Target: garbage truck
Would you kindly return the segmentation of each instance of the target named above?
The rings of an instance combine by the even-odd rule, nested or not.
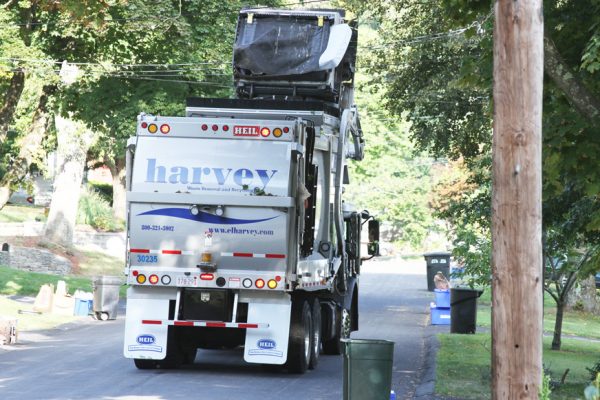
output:
[[[341,340],[358,328],[359,277],[361,262],[361,228],[368,223],[368,255],[375,256],[378,251],[379,222],[366,211],[356,211],[344,198],[344,185],[349,183],[347,159],[361,160],[364,155],[364,142],[358,112],[352,99],[356,53],[356,30],[344,20],[343,10],[281,10],[262,8],[240,10],[233,53],[235,99],[189,98],[184,118],[139,114],[136,135],[128,140],[126,155],[127,223],[127,304],[123,356],[133,359],[137,369],[172,368],[194,361],[198,349],[225,349],[243,346],[245,362],[279,365],[297,374],[317,366],[320,354],[341,354]]]

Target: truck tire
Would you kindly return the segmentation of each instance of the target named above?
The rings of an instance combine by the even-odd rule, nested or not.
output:
[[[307,370],[311,360],[311,353],[313,337],[312,318],[311,307],[307,301],[303,299],[297,298],[293,300],[291,315],[287,365],[289,372],[301,374]]]
[[[312,316],[312,324],[313,332],[312,337],[311,356],[309,365],[309,369],[314,369],[318,364],[322,343],[322,326],[321,307],[319,299],[315,298],[312,302],[312,308],[311,306]]]
[[[142,370],[155,369],[158,365],[156,360],[146,359],[134,359],[134,363],[137,368],[138,369]]]
[[[157,361],[158,366],[162,369],[175,369],[180,367],[185,361],[185,354],[182,348],[182,345],[176,332],[174,327],[169,327],[167,339],[167,346],[166,357],[162,360]]]
[[[337,330],[334,336],[330,339],[323,342],[323,350],[324,354],[333,355],[338,355],[342,354],[343,348],[343,344],[340,339],[345,339],[350,337],[351,328],[352,324],[352,310],[348,310],[343,307],[340,312],[336,312],[337,324],[336,322]]]
[[[195,348],[186,348],[184,351],[184,358],[183,363],[186,364],[193,364],[195,360],[197,353],[197,348],[193,347]]]

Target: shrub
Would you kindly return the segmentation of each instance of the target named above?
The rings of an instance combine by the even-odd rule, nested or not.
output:
[[[90,225],[96,229],[104,231],[118,231],[123,229],[124,225],[123,221],[120,221],[115,218],[109,203],[98,193],[92,190],[86,189],[82,194],[80,199],[77,219],[77,223]]]
[[[593,381],[600,375],[600,361],[597,362],[597,363],[592,366],[592,368],[586,368],[590,373],[590,380]]]
[[[539,399],[542,400],[550,400],[552,391],[551,386],[551,377],[545,371],[542,377],[542,387],[540,388]]]
[[[112,206],[113,196],[113,188],[111,184],[100,182],[92,181],[88,181],[87,185],[90,190],[95,192],[99,194],[108,204]]]

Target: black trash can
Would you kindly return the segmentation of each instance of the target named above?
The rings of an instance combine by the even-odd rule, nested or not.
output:
[[[450,304],[451,308],[450,312],[451,316],[450,323],[450,333],[470,334],[474,334],[476,330],[477,300],[483,292],[482,290],[477,290],[466,288],[450,288]]]
[[[423,255],[425,259],[427,267],[427,285],[428,291],[432,291],[435,289],[434,278],[437,272],[442,272],[446,278],[449,278],[449,270],[451,253],[447,252],[432,252],[430,253],[426,253]]]

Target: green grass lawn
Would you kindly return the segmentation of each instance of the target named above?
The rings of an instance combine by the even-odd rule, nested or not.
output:
[[[31,206],[21,205],[6,205],[0,212],[0,223],[18,222],[33,221],[45,221],[44,208]]]
[[[563,335],[581,336],[586,337],[600,339],[600,316],[593,315],[586,313],[574,311],[565,311],[562,330]],[[491,301],[490,292],[488,289],[481,297],[478,302],[477,325],[484,327],[491,327]],[[543,324],[545,333],[550,334],[554,333],[554,328],[556,312],[555,302],[549,295],[545,295],[544,300],[544,322]]]
[[[438,336],[441,346],[437,356],[437,369],[436,390],[437,394],[468,399],[487,399],[491,398],[490,392],[491,338],[488,333],[471,335],[443,334]],[[585,370],[600,359],[600,343],[573,339],[563,339],[562,351],[550,351],[551,338],[544,338],[544,349],[543,358],[544,366],[549,369],[552,380],[559,380],[568,367],[569,371],[565,383],[552,393],[552,399],[561,400],[583,398],[583,390],[589,383],[589,372]]]
[[[77,289],[83,290],[89,292],[93,291],[90,277],[72,276],[73,275],[65,276],[47,274],[18,270],[10,268],[4,266],[0,266],[0,295],[7,295],[36,296],[41,286],[45,284],[51,284],[56,288],[58,280],[62,280],[66,282],[68,290],[71,294]]]
[[[78,274],[86,276],[112,275],[117,276],[122,276],[124,271],[125,263],[124,258],[119,258],[108,255],[104,253],[90,250],[78,249],[77,251],[80,261]]]
[[[77,289],[92,293],[92,276],[68,275],[64,276],[23,271],[10,268],[4,266],[0,266],[0,295],[36,296],[40,288],[44,284],[51,284],[56,288],[58,280],[66,281],[67,287],[68,294],[73,294]],[[123,299],[126,295],[126,286],[120,287],[120,295]],[[118,276],[122,274],[112,274]]]

